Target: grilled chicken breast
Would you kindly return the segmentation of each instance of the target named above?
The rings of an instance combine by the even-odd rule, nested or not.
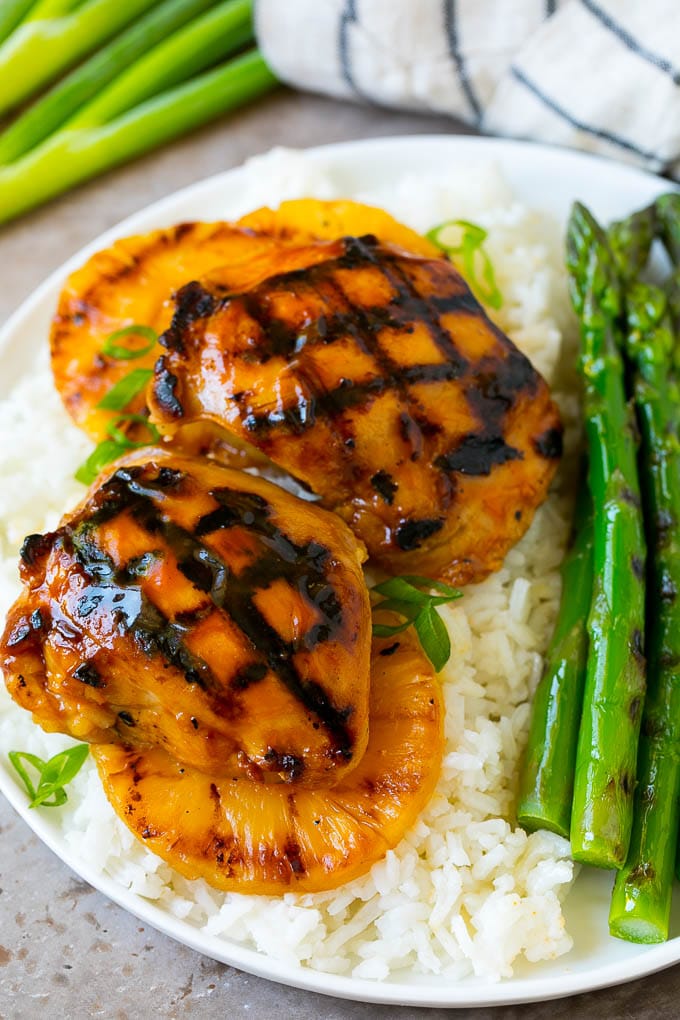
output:
[[[370,605],[360,566],[366,552],[339,518],[265,481],[209,462],[148,450],[118,463],[53,533],[29,536],[20,554],[24,591],[10,611],[0,646],[9,693],[45,728],[93,742],[124,742],[134,748],[160,747],[184,766],[227,780],[237,776],[318,787],[335,784],[361,760],[367,741]]]
[[[500,566],[508,549],[521,537],[545,496],[561,451],[561,424],[544,379],[484,312],[455,268],[444,258],[412,253],[369,235],[287,246],[276,273],[254,286],[238,291],[216,270],[205,281],[189,283],[178,292],[172,324],[160,340],[166,351],[156,364],[154,381],[148,396],[154,422],[170,437],[190,423],[213,422],[255,447],[315,493],[363,539],[371,555],[389,571],[426,574],[459,584],[479,580]]]
[[[145,750],[113,744],[94,746],[93,752],[109,800],[130,829],[151,849],[189,879],[201,877],[217,888],[245,893],[274,894],[328,890],[363,874],[401,839],[429,799],[438,779],[443,746],[443,708],[440,687],[411,633],[399,636],[399,642],[375,640],[372,655],[368,745],[361,762],[332,789],[318,790],[212,777],[192,768],[181,766],[160,748]]]

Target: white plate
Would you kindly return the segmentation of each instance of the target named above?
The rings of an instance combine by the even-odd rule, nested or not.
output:
[[[642,947],[611,939],[606,931],[611,875],[583,870],[565,904],[566,923],[575,940],[575,949],[552,963],[517,965],[515,978],[496,984],[472,978],[453,984],[422,975],[381,983],[320,973],[309,969],[283,964],[229,941],[207,935],[160,910],[150,902],[127,891],[74,858],[50,816],[27,810],[26,801],[4,764],[0,762],[0,789],[37,835],[82,878],[141,919],[195,950],[254,974],[310,990],[361,1001],[427,1006],[498,1005],[560,997],[630,980],[680,962],[680,936],[660,946]],[[310,159],[330,168],[348,197],[389,181],[395,170],[411,171],[492,161],[498,164],[521,201],[552,213],[564,222],[573,199],[583,200],[602,220],[617,217],[643,205],[670,186],[667,182],[627,167],[587,155],[525,143],[451,136],[421,136],[339,144],[308,151]],[[17,376],[29,370],[38,343],[45,335],[65,275],[81,264],[85,258],[117,237],[188,219],[230,218],[244,211],[244,194],[248,188],[248,168],[241,168],[218,175],[174,194],[126,220],[79,253],[54,274],[19,309],[0,334],[2,368],[1,397]],[[680,933],[680,908],[673,917],[673,931]]]

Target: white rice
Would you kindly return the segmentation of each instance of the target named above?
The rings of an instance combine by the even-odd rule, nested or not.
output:
[[[365,876],[333,892],[277,898],[218,893],[202,881],[187,882],[136,840],[116,817],[105,798],[94,767],[88,764],[69,787],[69,802],[57,815],[72,854],[175,917],[211,934],[248,945],[275,958],[332,973],[381,980],[400,971],[458,979],[473,973],[494,980],[512,976],[515,958],[537,961],[557,957],[571,948],[560,905],[574,877],[568,842],[546,832],[526,836],[512,818],[518,763],[527,732],[530,698],[539,677],[559,598],[559,565],[568,533],[570,460],[567,456],[554,490],[523,540],[508,555],[503,569],[483,583],[466,588],[464,599],[441,611],[452,636],[453,655],[441,678],[447,707],[446,744],[441,780],[429,805],[405,839]],[[567,424],[567,450],[575,448],[576,401],[573,380],[563,367],[570,362],[571,328],[557,227],[547,217],[520,206],[494,168],[480,167],[472,171],[398,176],[387,187],[351,196],[382,206],[420,231],[451,217],[474,220],[489,230],[488,247],[505,301],[495,318],[552,384]],[[19,544],[27,533],[51,529],[83,493],[72,473],[90,449],[89,441],[69,422],[53,388],[45,355],[31,377],[23,380],[0,406],[0,611],[4,612],[19,591],[16,567]],[[341,184],[296,153],[279,151],[253,162],[242,209],[291,196],[346,197]],[[0,694],[0,752],[19,747],[45,757],[73,741],[41,732],[2,690]]]

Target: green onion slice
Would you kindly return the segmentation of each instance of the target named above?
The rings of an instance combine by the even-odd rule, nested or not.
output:
[[[129,449],[134,449],[146,446],[153,442],[158,441],[160,434],[155,425],[151,423],[145,415],[133,413],[121,413],[107,426],[107,432],[116,443]],[[149,439],[142,441],[132,441],[127,435],[121,431],[119,426],[126,421],[130,421],[141,425],[147,429],[149,434]]]
[[[107,427],[108,434],[111,438],[101,441],[75,473],[75,479],[86,485],[90,485],[106,465],[131,450],[144,447],[158,440],[160,436],[158,429],[142,414],[122,413],[116,416]],[[142,441],[134,441],[121,431],[120,426],[124,421],[133,421],[144,426],[148,430],[149,438]]]
[[[451,648],[449,636],[445,626],[435,608],[461,597],[462,593],[446,584],[428,578],[412,575],[391,578],[374,586],[372,591],[383,598],[373,606],[374,613],[381,611],[395,613],[403,618],[403,622],[396,624],[373,623],[373,636],[386,638],[402,632],[410,626],[414,627],[423,650],[437,672],[441,670],[450,658]]]
[[[98,403],[97,408],[106,410],[121,411],[143,390],[153,376],[153,369],[135,369],[120,379],[114,385]]]
[[[106,439],[99,443],[88,457],[75,472],[75,479],[85,485],[89,485],[94,481],[105,466],[131,448],[127,442],[124,446],[112,439]]]
[[[33,754],[21,751],[10,751],[8,755],[10,762],[22,780],[30,798],[29,808],[34,808],[41,805],[47,807],[57,807],[66,802],[67,796],[64,787],[75,777],[87,758],[89,751],[89,744],[78,744],[58,753],[46,761]],[[31,766],[38,774],[38,781],[36,786],[24,763]]]
[[[461,256],[464,274],[478,297],[487,305],[496,309],[502,306],[503,298],[496,282],[493,264],[483,246],[488,234],[486,230],[478,225],[466,220],[449,220],[431,229],[426,235],[427,239],[450,257],[457,255]],[[460,243],[450,244],[443,240],[443,232],[457,227],[461,234]]]
[[[108,336],[102,348],[102,353],[116,360],[132,360],[143,356],[151,351],[158,341],[158,335],[155,330],[150,327],[140,324],[133,324],[115,331]],[[148,339],[148,343],[141,347],[129,346],[125,344],[119,344],[115,341],[127,336],[134,336]]]

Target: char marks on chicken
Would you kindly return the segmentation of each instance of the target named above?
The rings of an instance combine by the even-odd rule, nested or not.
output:
[[[96,743],[120,742],[132,747],[159,746],[180,762],[213,775],[322,786],[333,785],[361,759],[367,739],[370,606],[361,571],[364,550],[341,520],[261,479],[196,458],[146,451],[119,464],[53,533],[27,538],[22,551],[24,591],[10,612],[1,645],[9,693],[44,727]]]
[[[392,572],[417,572],[461,584],[482,578],[500,566],[508,549],[521,537],[545,497],[561,451],[561,423],[545,382],[528,360],[489,319],[456,269],[446,259],[413,254],[370,235],[287,247],[284,270],[236,293],[218,271],[179,290],[173,323],[160,340],[166,351],[158,362],[149,396],[153,419],[167,435],[175,435],[188,424],[211,421],[257,449],[312,491],[349,524],[378,562]]]

